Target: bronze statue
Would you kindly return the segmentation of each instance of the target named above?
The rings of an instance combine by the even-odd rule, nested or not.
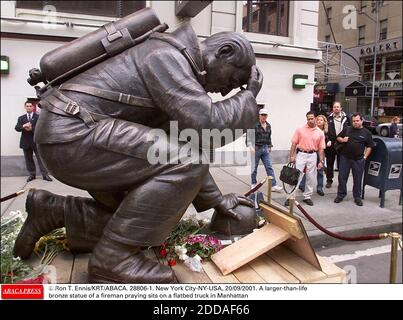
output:
[[[230,220],[243,219],[232,209],[239,205],[254,207],[252,202],[246,198],[232,194],[222,195],[210,174],[208,165],[188,162],[150,164],[147,158],[147,151],[154,142],[152,128],[166,128],[170,121],[177,121],[179,129],[192,128],[201,133],[202,129],[249,129],[257,120],[257,104],[255,99],[261,88],[263,78],[255,63],[255,56],[251,45],[243,35],[232,32],[222,32],[211,36],[199,44],[195,33],[188,23],[171,34],[153,33],[148,40],[100,63],[66,81],[58,88],[50,88],[41,97],[42,112],[36,128],[35,139],[41,156],[51,174],[65,184],[88,191],[93,198],[61,196],[42,190],[30,190],[26,204],[28,217],[15,243],[14,254],[26,259],[31,253],[38,238],[56,228],[66,226],[68,244],[72,252],[92,252],[89,264],[89,281],[97,283],[168,283],[176,281],[173,270],[147,258],[141,251],[143,247],[160,245],[181,218],[191,202],[199,212],[215,207],[218,215],[227,216]],[[213,103],[207,92],[219,92],[223,95],[246,84],[246,88],[225,100]],[[172,150],[179,149],[182,143],[172,144],[168,141],[158,141]],[[115,102],[116,92],[125,93]]]

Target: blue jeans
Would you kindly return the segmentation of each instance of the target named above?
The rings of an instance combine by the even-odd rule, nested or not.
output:
[[[269,150],[267,145],[261,146],[256,145],[255,148],[255,156],[254,163],[252,163],[252,167],[254,167],[254,169],[251,175],[252,184],[257,184],[257,170],[260,160],[261,159],[264,165],[267,175],[268,176],[272,176],[273,178],[272,182],[272,186],[276,186],[276,180],[274,171],[272,166],[271,157]]]
[[[342,154],[340,157],[339,171],[338,182],[338,186],[337,197],[344,198],[347,194],[347,183],[350,171],[350,169],[352,170],[353,180],[353,198],[361,198],[362,184],[362,179],[364,171],[365,165],[365,161],[363,158],[359,160],[352,160],[345,157]]]
[[[318,192],[321,191],[323,192],[324,172],[324,171],[322,168],[321,170],[317,170],[317,190]],[[304,175],[299,185],[299,187],[301,190],[305,190],[305,187],[306,179],[305,175]]]

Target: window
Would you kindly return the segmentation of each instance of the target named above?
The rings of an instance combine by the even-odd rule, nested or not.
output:
[[[393,54],[386,55],[385,64],[385,75],[384,79],[387,80],[395,80],[402,79],[401,77],[402,65],[402,58],[401,54],[397,53],[393,53]]]
[[[372,57],[368,57],[363,59],[360,61],[361,69],[362,70],[363,70],[362,80],[368,81],[372,81],[373,77],[373,68],[374,60],[373,55]],[[382,80],[382,71],[381,73],[382,67],[382,56],[378,55],[377,54],[376,65],[376,70],[375,79],[376,81],[381,80]]]
[[[326,7],[327,17],[327,24],[330,24],[331,19],[332,7],[328,7],[327,9]]]
[[[383,40],[387,39],[387,19],[383,20],[381,20],[380,23],[380,29],[379,40]]]
[[[43,11],[44,6],[51,5],[55,7],[57,12],[100,16],[115,17],[123,17],[141,9],[145,8],[146,1],[16,1],[16,8],[24,9],[39,10]]]
[[[326,35],[325,38],[325,42],[329,43],[331,38],[331,36],[330,35]]]
[[[262,1],[243,1],[243,16],[242,27],[244,32],[250,32],[267,34],[288,37],[289,11],[289,1]]]
[[[360,26],[358,29],[358,45],[366,44],[365,43],[365,26]]]

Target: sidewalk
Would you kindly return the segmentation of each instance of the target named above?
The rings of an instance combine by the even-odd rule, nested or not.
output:
[[[334,232],[345,233],[349,235],[358,235],[371,233],[394,232],[402,233],[402,207],[399,203],[400,190],[387,191],[386,196],[385,207],[380,209],[377,189],[367,186],[365,192],[364,207],[359,207],[354,204],[351,191],[352,187],[352,176],[349,180],[348,194],[342,203],[337,204],[333,202],[337,191],[337,171],[332,188],[324,190],[326,194],[323,198],[315,193],[312,198],[314,206],[310,207],[302,203],[307,212],[325,227]],[[26,177],[1,177],[1,197],[19,190],[31,188],[44,189],[62,195],[89,196],[87,192],[67,186],[58,181],[48,182],[40,178],[28,183],[26,181]],[[250,176],[247,167],[212,167],[210,171],[222,193],[234,193],[243,194],[249,190],[250,182]],[[330,237],[315,228],[296,208],[294,213],[301,217],[313,246],[317,248],[331,244],[339,240]],[[25,205],[26,193],[13,199],[1,203],[1,211],[2,219],[6,218],[11,211],[20,210],[25,212]],[[280,193],[273,193],[273,200],[282,206],[286,198],[285,191]],[[198,219],[211,218],[213,210],[197,213]],[[266,176],[262,164],[258,171],[258,182]],[[190,206],[184,216],[196,215],[194,207]],[[278,178],[282,165],[273,165]],[[267,188],[266,184],[260,189],[267,197]],[[298,191],[297,200],[303,200],[299,191]]]

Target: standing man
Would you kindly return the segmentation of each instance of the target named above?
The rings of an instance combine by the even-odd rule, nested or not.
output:
[[[271,125],[267,121],[268,113],[267,109],[262,108],[259,112],[259,122],[255,126],[255,145],[250,145],[252,156],[254,155],[254,169],[251,175],[252,185],[252,189],[257,183],[257,170],[260,160],[263,162],[267,175],[273,177],[272,184],[272,191],[277,192],[281,192],[282,187],[277,185],[274,171],[272,166],[271,157],[271,150],[272,146],[271,137]]]
[[[44,180],[48,181],[52,181],[37,152],[36,144],[34,142],[34,133],[35,127],[39,117],[36,113],[33,112],[33,104],[27,100],[24,105],[26,112],[26,114],[19,117],[15,129],[16,131],[21,132],[20,146],[23,150],[27,169],[29,173],[29,178],[28,176],[27,182],[33,181],[36,177],[36,168],[35,163],[33,157],[33,152],[36,155],[41,172]]]
[[[307,124],[297,129],[291,141],[292,143],[290,151],[290,161],[296,163],[296,168],[302,172],[306,171],[305,175],[306,179],[305,190],[303,193],[304,198],[303,202],[313,207],[313,203],[310,196],[313,194],[313,187],[317,174],[317,169],[322,169],[324,162],[325,137],[323,131],[316,126],[315,116],[313,111],[310,111],[306,114]],[[319,163],[317,160],[317,152],[319,155]],[[298,151],[296,157],[295,155],[296,149]]]
[[[345,129],[337,136],[337,141],[345,144],[340,153],[340,162],[338,182],[338,189],[337,196],[334,201],[335,203],[339,203],[343,200],[347,193],[347,183],[349,174],[351,168],[353,177],[353,195],[355,203],[359,206],[363,205],[361,197],[362,185],[362,179],[366,160],[370,154],[374,145],[370,131],[363,127],[363,119],[361,113],[354,113],[352,116],[352,126]]]
[[[334,144],[338,135],[339,135],[341,131],[350,125],[350,121],[348,117],[342,110],[340,102],[336,101],[333,104],[332,112],[328,118],[328,136],[329,140],[325,151],[327,164],[326,177],[327,179],[326,188],[330,188],[333,182],[334,172],[334,165],[337,153],[334,147]],[[337,157],[337,164],[339,169],[339,157]]]
[[[398,138],[399,136],[399,130],[397,125],[399,121],[399,117],[395,116],[392,120],[392,122],[389,131],[389,137],[392,138]]]

